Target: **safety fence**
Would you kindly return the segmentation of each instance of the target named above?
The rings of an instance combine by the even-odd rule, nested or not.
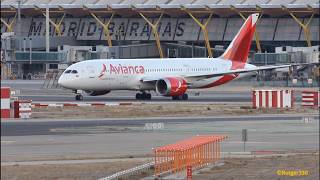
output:
[[[11,94],[10,87],[1,87],[1,118],[9,118],[10,116],[10,98]]]
[[[315,108],[319,107],[320,101],[320,93],[317,91],[303,91],[302,94],[302,101],[301,105],[307,107],[317,107]]]
[[[32,106],[31,105],[32,101],[30,100],[18,100],[14,101],[14,118],[22,118],[27,119],[25,118],[30,118],[32,114],[32,108],[31,110]]]
[[[10,87],[1,87],[1,119],[16,118],[24,118],[22,119],[30,118],[32,113],[32,101],[30,100],[18,100],[18,97],[14,97],[14,95],[16,95],[18,91],[14,90],[11,90]]]
[[[263,87],[267,86],[274,87],[319,87],[319,78],[309,79],[305,79],[299,78],[301,79],[296,79],[290,80],[292,79],[284,80],[275,80],[277,79],[267,80],[263,79],[259,80],[253,79],[246,81],[242,80],[244,81],[237,82],[240,84],[241,83],[246,83],[253,84],[253,86],[258,87]]]
[[[155,175],[158,176],[164,173],[177,173],[183,171],[187,169],[187,167],[192,167],[192,169],[197,169],[210,164],[214,163],[219,160],[220,156],[220,142],[226,139],[228,136],[216,135],[200,135],[190,138],[192,139],[183,140],[176,143],[160,147],[154,149],[155,163]]]
[[[252,93],[252,107],[255,108],[292,108],[294,105],[294,100],[295,102],[294,96],[294,92],[295,91],[286,89],[278,90],[271,89],[267,90],[253,90]]]
[[[60,77],[63,72],[63,70],[52,70],[54,71],[50,71],[46,72],[45,77],[45,79],[42,85],[42,88],[52,89],[53,88],[57,88],[59,87],[58,82],[59,77]]]

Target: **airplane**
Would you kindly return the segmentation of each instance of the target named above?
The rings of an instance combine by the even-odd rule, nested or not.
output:
[[[219,58],[190,58],[136,59],[99,59],[82,61],[71,65],[63,72],[57,83],[64,88],[71,89],[76,93],[75,100],[83,100],[82,91],[92,96],[103,95],[115,90],[128,90],[141,91],[136,94],[136,99],[141,100],[150,100],[151,96],[150,91],[154,91],[162,96],[168,96],[175,100],[188,100],[188,94],[186,93],[188,89],[194,89],[209,88],[221,85],[231,81],[241,76],[245,76],[253,72],[272,69],[289,67],[292,65],[281,65],[257,66],[247,63],[248,56],[253,36],[256,28],[256,23],[260,14],[256,13],[250,15],[246,20],[224,53]]]

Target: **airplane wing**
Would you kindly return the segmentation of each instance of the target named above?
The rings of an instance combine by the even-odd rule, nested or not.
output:
[[[275,65],[261,66],[248,69],[240,69],[225,71],[217,72],[210,74],[205,74],[191,75],[181,76],[184,78],[210,78],[218,76],[226,75],[231,74],[236,74],[252,72],[263,70],[268,70],[273,69],[284,68],[292,66],[292,64],[290,65]],[[143,82],[153,82],[158,80],[162,78],[166,78],[166,76],[161,77],[159,76],[145,76],[147,77],[142,77],[141,80]]]
[[[218,72],[210,74],[199,75],[193,76],[188,76],[186,77],[193,78],[210,78],[218,76],[226,75],[231,74],[236,74],[252,72],[263,70],[267,70],[274,69],[290,67],[293,65],[268,65],[266,66],[260,66],[252,68],[244,69],[240,69],[225,71]]]

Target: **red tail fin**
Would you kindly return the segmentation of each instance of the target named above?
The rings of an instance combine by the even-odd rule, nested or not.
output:
[[[241,63],[245,63],[247,60],[252,40],[253,35],[255,31],[256,24],[259,14],[257,13],[249,16],[245,22],[242,26],[237,34],[227,49],[220,58],[238,62]]]

